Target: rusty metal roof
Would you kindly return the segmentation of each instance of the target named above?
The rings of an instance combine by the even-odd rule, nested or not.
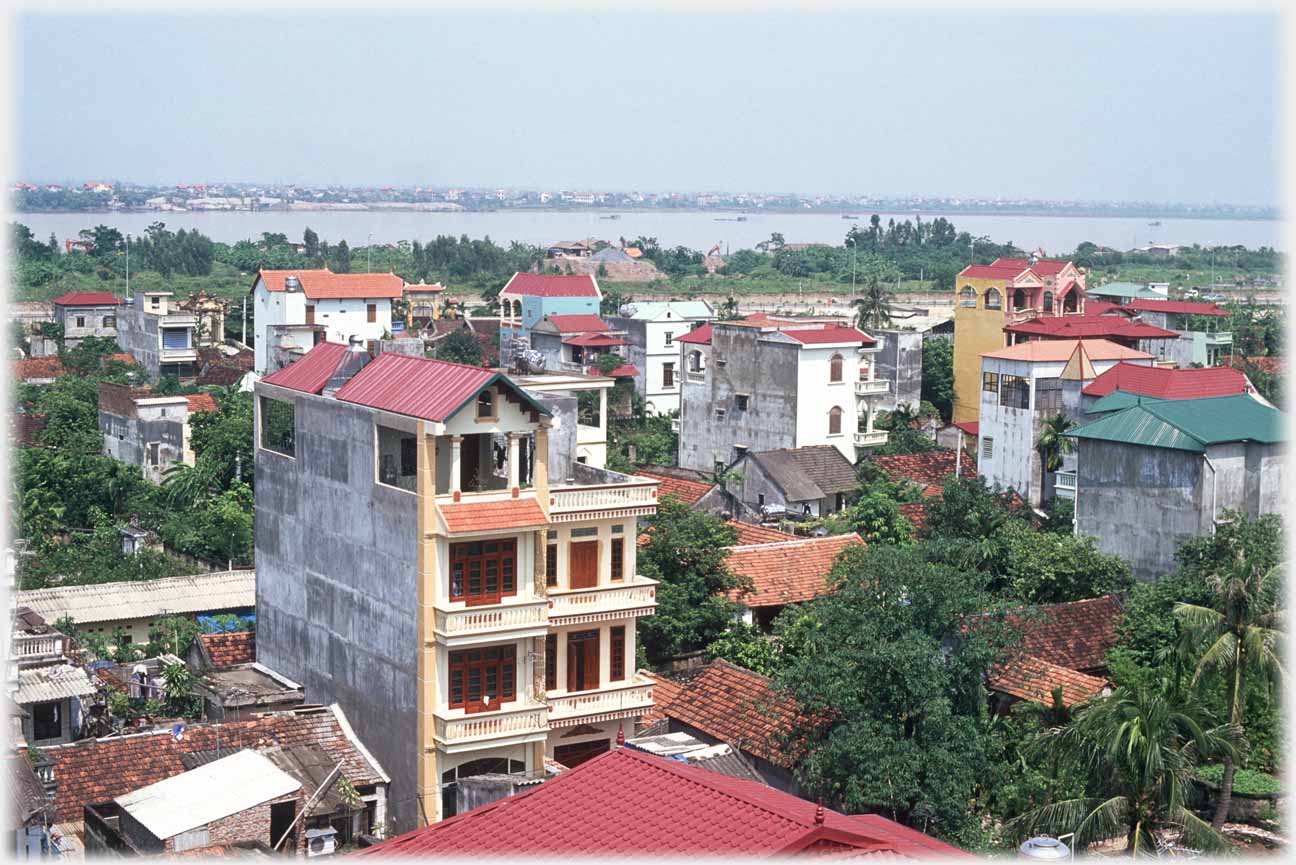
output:
[[[492,369],[385,352],[373,360],[337,391],[336,398],[341,401],[434,421],[444,421],[453,415],[485,388],[497,382],[511,390],[535,412],[547,416],[549,412],[524,391],[514,385],[508,378]]]
[[[318,394],[322,391],[348,349],[347,345],[326,341],[316,345],[298,360],[262,379],[265,383],[301,392]]]

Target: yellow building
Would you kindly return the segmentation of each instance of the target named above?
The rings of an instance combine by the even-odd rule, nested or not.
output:
[[[1016,258],[1000,258],[988,265],[969,265],[957,276],[955,294],[953,378],[954,382],[953,421],[957,423],[978,421],[981,383],[981,354],[1005,346],[1004,326],[1043,316],[1084,315],[1084,275],[1069,261]]]

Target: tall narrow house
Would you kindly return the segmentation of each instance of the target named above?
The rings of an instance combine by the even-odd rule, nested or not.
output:
[[[324,342],[296,362],[256,383],[258,661],[304,684],[309,703],[339,702],[364,742],[392,773],[391,813],[397,831],[436,821],[480,802],[484,783],[506,791],[542,778],[547,757],[572,767],[610,748],[621,730],[632,736],[638,717],[652,706],[652,682],[635,674],[636,620],[655,610],[655,583],[635,574],[635,520],[656,511],[657,483],[576,461],[576,394],[544,386],[531,390],[495,370],[392,354],[370,355],[360,347]]]

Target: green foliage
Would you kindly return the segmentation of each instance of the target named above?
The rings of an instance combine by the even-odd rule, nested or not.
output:
[[[720,658],[770,678],[780,672],[784,665],[781,642],[776,638],[763,634],[758,627],[739,622],[733,624],[706,648],[705,656],[708,661]]]
[[[484,350],[479,342],[467,331],[462,329],[458,329],[451,332],[437,344],[432,356],[439,360],[450,361],[475,366],[481,366],[485,357]]]
[[[1045,507],[1046,519],[1041,527],[1044,531],[1061,534],[1074,534],[1074,500],[1058,496],[1054,496]]]
[[[194,510],[178,512],[166,518],[160,528],[160,534],[167,543],[201,557],[221,563],[242,564],[251,562],[253,538],[252,491],[247,485],[235,481],[223,492],[197,504]]]
[[[252,440],[253,422],[253,395],[230,388],[213,393],[218,411],[190,414],[191,445],[196,459],[212,466],[217,481],[223,488],[236,480],[252,485],[255,465]]]
[[[733,529],[714,516],[693,510],[669,496],[659,501],[658,512],[649,520],[647,544],[638,550],[638,574],[660,581],[657,590],[657,614],[639,623],[639,633],[651,664],[658,665],[679,654],[703,649],[716,641],[726,631],[737,607],[720,593],[744,586],[743,581],[727,570],[725,547],[734,544],[735,536]]]
[[[907,545],[912,542],[913,525],[899,510],[895,499],[880,490],[862,495],[857,501],[826,520],[825,524],[833,535],[856,531],[867,543]]]
[[[801,628],[803,644],[775,681],[795,701],[803,719],[784,746],[795,756],[795,773],[804,791],[850,813],[875,811],[957,843],[970,843],[980,831],[967,805],[987,769],[990,751],[984,704],[983,675],[1010,640],[997,615],[969,633],[960,626],[967,616],[994,609],[983,576],[928,562],[898,547],[878,546],[845,550],[832,575],[837,592],[802,605],[802,614],[814,621],[814,628]]]
[[[334,249],[333,257],[330,264],[331,270],[336,273],[349,273],[351,270],[351,255],[349,247],[346,240],[341,240]]]
[[[1238,769],[1233,778],[1233,792],[1243,796],[1255,797],[1276,796],[1284,792],[1281,780],[1270,774],[1248,769]],[[1207,783],[1218,787],[1223,779],[1225,767],[1221,764],[1210,764],[1197,767],[1196,772],[1197,778]]]
[[[929,535],[935,538],[968,540],[983,544],[993,541],[1001,529],[1010,521],[1026,519],[1026,507],[1015,504],[1015,496],[1012,492],[988,487],[984,478],[970,479],[951,476],[943,486],[941,496],[928,502],[926,508]]]
[[[641,409],[633,419],[610,419],[608,425],[608,449],[607,468],[614,471],[631,472],[635,465],[673,465],[678,451],[678,435],[671,430],[671,416],[661,415],[644,416]],[[628,450],[632,445],[635,449],[635,459],[631,462]]]
[[[153,621],[149,627],[149,642],[145,652],[151,657],[167,654],[182,656],[188,647],[203,629],[192,619],[184,616],[166,616]]]
[[[1063,456],[1074,451],[1074,440],[1065,434],[1076,426],[1075,422],[1066,417],[1063,413],[1059,412],[1043,420],[1037,441],[1037,448],[1045,471],[1056,472],[1061,468]]]
[[[132,267],[134,271],[151,270],[168,277],[175,273],[190,276],[206,276],[211,273],[215,255],[215,246],[211,239],[199,233],[197,229],[173,231],[167,230],[163,222],[153,222],[142,237],[134,238],[131,243]]]
[[[1123,592],[1134,584],[1127,564],[1119,557],[1100,553],[1091,537],[1036,531],[1023,521],[1012,520],[1005,523],[998,534],[1000,549],[995,565],[996,581],[1011,597],[1027,603],[1053,603],[1095,597],[1115,592]]]
[[[954,394],[953,375],[953,341],[944,339],[924,339],[922,347],[921,399],[932,403],[939,411],[942,420],[948,421],[951,417]]]

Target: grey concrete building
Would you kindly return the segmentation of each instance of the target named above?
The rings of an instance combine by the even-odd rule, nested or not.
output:
[[[715,319],[715,310],[706,301],[666,301],[662,302],[633,302],[622,306],[616,315],[607,317],[608,324],[616,331],[623,334],[627,344],[625,356],[635,368],[635,390],[644,400],[646,412],[650,414],[668,414],[679,409],[682,368],[677,366],[679,350],[675,343],[675,339]]]
[[[1231,510],[1251,518],[1281,511],[1284,498],[1286,436],[1283,414],[1245,394],[1197,399],[1140,402],[1074,430],[1077,469],[1075,508],[1077,532],[1094,537],[1100,550],[1124,557],[1137,577],[1154,579],[1173,570],[1175,549],[1186,540],[1211,533]]]
[[[121,309],[117,325],[117,339],[123,349],[131,354],[152,380],[164,375],[187,379],[195,376],[198,357],[196,337],[199,321],[197,314],[173,306],[170,292],[137,292]]]
[[[879,409],[890,411],[900,405],[917,410],[921,399],[923,334],[917,330],[879,329],[870,334],[878,341],[879,349],[875,356],[876,378],[890,383],[890,390],[878,398],[876,404]]]
[[[125,463],[140,467],[149,480],[160,484],[167,469],[178,463],[193,464],[194,455],[190,446],[190,416],[198,412],[217,410],[213,398],[207,394],[164,396],[154,394],[148,387],[138,388],[103,382],[99,383],[98,422],[104,441],[104,454]]]
[[[732,468],[742,477],[725,485],[739,503],[742,512],[734,516],[751,522],[787,514],[819,517],[838,512],[845,506],[847,495],[858,486],[854,467],[831,445],[820,445],[745,454]]]
[[[64,347],[74,347],[87,337],[118,338],[118,316],[122,301],[109,292],[73,292],[61,296],[53,301],[54,322],[63,326]]]

